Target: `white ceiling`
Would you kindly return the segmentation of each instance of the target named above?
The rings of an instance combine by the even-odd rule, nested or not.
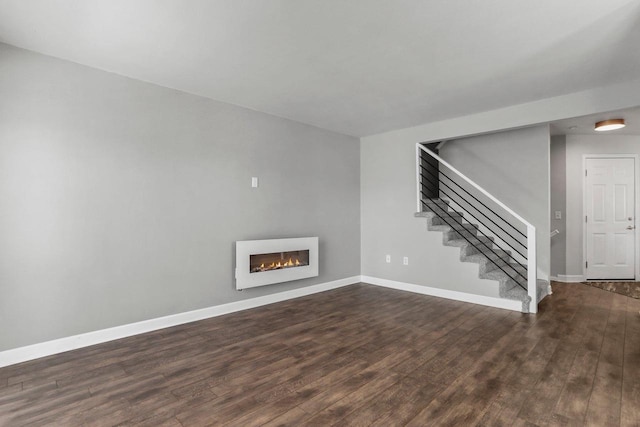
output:
[[[0,0],[0,41],[105,70],[352,135],[362,136],[629,80],[640,77],[640,2],[636,0],[498,0],[476,1],[419,0]]]

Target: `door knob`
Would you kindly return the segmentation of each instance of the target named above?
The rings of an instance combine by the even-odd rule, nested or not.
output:
[[[632,226],[629,226],[628,225],[627,230],[632,230],[636,227]]]

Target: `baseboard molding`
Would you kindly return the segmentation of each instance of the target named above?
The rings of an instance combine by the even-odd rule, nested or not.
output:
[[[559,275],[557,276],[551,276],[550,280],[554,281],[568,283],[579,283],[585,281],[584,276],[580,275]]]
[[[0,368],[19,363],[76,349],[148,332],[249,309],[330,290],[360,282],[362,276],[354,276],[342,279],[260,297],[253,298],[162,317],[114,327],[17,348],[0,352]]]
[[[488,306],[520,312],[522,311],[522,302],[513,300],[508,300],[500,298],[484,296],[449,290],[413,284],[366,276],[361,276],[361,282],[384,287],[426,295]]]

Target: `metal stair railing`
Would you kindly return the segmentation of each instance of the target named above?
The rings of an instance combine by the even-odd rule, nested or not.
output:
[[[419,142],[416,146],[416,192],[418,212],[422,212],[424,206],[428,206],[432,212],[446,224],[456,231],[450,222],[456,223],[448,209],[435,202],[432,206],[424,200],[435,197],[432,190],[436,189],[438,198],[443,196],[451,200],[462,211],[463,215],[468,215],[488,231],[491,236],[477,228],[484,237],[496,237],[500,242],[493,241],[492,245],[488,245],[476,234],[477,241],[495,253],[494,245],[506,253],[509,259],[515,261],[515,265],[496,254],[496,261],[487,258],[510,278],[526,290],[531,299],[529,306],[529,313],[537,313],[536,241],[535,227],[516,212]],[[526,227],[526,235],[504,217],[510,217],[515,219]],[[526,276],[519,271],[520,261],[513,256],[514,252],[526,261]],[[479,199],[483,196],[501,210],[500,214]],[[471,187],[466,189],[451,177],[452,173]],[[465,237],[465,228],[458,233],[477,249],[482,252],[475,244]],[[424,193],[427,186],[432,194]],[[445,173],[441,166],[447,169],[451,173]],[[423,154],[431,161],[424,161]],[[526,281],[526,288],[522,285],[521,281]],[[436,212],[433,207],[439,208],[441,212]],[[505,269],[514,272],[509,274]],[[500,260],[505,263],[500,266]],[[519,275],[521,280],[515,280]],[[526,243],[521,242],[525,237]],[[433,164],[434,159],[438,164]]]
[[[527,290],[526,286],[522,285],[519,279],[506,272],[502,267],[506,267],[514,271],[516,275],[527,281],[527,276],[519,272],[511,263],[512,260],[516,265],[520,265],[519,260],[514,257],[509,251],[494,241],[491,245],[496,245],[500,249],[505,252],[507,260],[504,259],[497,254],[494,248],[481,241],[480,241],[487,250],[497,255],[497,259],[493,260],[488,257],[488,261],[492,263],[506,274],[519,286],[526,290]],[[427,206],[430,210],[432,212],[452,228],[454,228],[446,219],[433,209],[428,202],[423,199],[423,206]],[[441,210],[442,215],[446,215],[451,219],[454,219],[450,212],[436,203],[433,204]],[[480,233],[482,237],[493,238],[478,228],[477,228],[475,233]],[[466,236],[459,232],[461,236],[481,252],[484,252],[476,247]],[[423,197],[428,195],[426,193],[422,192]],[[455,221],[456,224],[462,224],[456,221]],[[502,264],[498,264],[499,260]],[[441,191],[445,195],[447,194]],[[464,213],[468,213],[465,210]]]
[[[461,225],[461,223],[455,220],[452,214],[448,209],[443,207],[436,203],[432,204],[440,210],[440,212],[435,211],[430,205],[429,203],[423,200],[423,205],[427,206],[430,210],[432,212],[448,226],[450,227],[452,231],[460,235],[462,239],[466,241],[480,253],[484,252],[481,246],[495,253],[493,248],[476,235],[474,236],[471,231],[462,228],[459,232],[453,224]],[[521,276],[525,281],[528,278],[509,265],[511,264],[498,256],[496,260],[492,260],[487,256],[487,260],[493,264],[503,272],[519,286],[526,291],[526,287],[522,285],[516,276]],[[507,272],[503,267],[511,268],[516,274]],[[485,238],[490,239],[490,237],[485,235],[481,231],[477,230],[478,232],[482,233]],[[463,233],[469,233],[471,238]],[[496,261],[502,261],[502,265]],[[475,239],[479,244],[474,243]]]
[[[460,206],[464,211],[495,234],[503,233],[503,237],[507,238],[511,243],[505,241],[506,245],[525,259],[526,255],[522,251],[526,251],[526,244],[521,242],[518,237],[513,234],[518,234],[526,239],[526,234],[522,232],[503,218],[463,187],[441,170],[436,177],[433,172],[421,165],[421,169],[428,175],[422,175],[430,184],[438,188],[440,193],[443,194],[458,205],[463,204],[467,207]],[[440,177],[446,178],[448,182],[455,186],[465,194],[463,195],[444,181]],[[484,211],[467,199],[466,195],[484,208]],[[493,218],[485,213],[488,211],[493,214]],[[468,208],[476,212],[475,216]],[[447,191],[443,190],[442,186],[446,187]],[[479,216],[485,217],[483,219],[477,218]],[[499,221],[494,220],[498,217]],[[491,223],[490,226],[487,222]],[[499,232],[495,228],[500,230]]]

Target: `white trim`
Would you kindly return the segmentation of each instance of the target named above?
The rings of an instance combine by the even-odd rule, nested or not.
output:
[[[637,257],[640,246],[640,234],[637,228],[640,218],[640,173],[638,173],[639,164],[639,156],[636,154],[582,154],[582,171],[586,171],[586,163],[587,159],[618,158],[632,158],[634,161],[634,193],[635,214],[634,225],[636,225],[635,234],[635,253],[634,257],[635,265],[634,280],[640,279],[640,263]],[[581,220],[587,215],[586,196],[586,184],[587,178],[583,173],[582,178],[582,215],[580,219],[582,226],[583,256],[582,261],[583,279],[587,279],[587,268],[584,266],[587,259],[587,233],[586,222]]]
[[[14,364],[31,360],[101,343],[161,329],[236,312],[313,294],[361,282],[361,276],[353,276],[347,278],[263,296],[176,314],[81,334],[4,351],[0,352],[0,368]]]
[[[561,282],[566,283],[579,283],[585,281],[584,276],[580,275],[560,275],[560,274],[557,276],[552,276],[549,278],[553,281]]]
[[[422,201],[421,192],[422,182],[421,178],[422,176],[420,168],[421,161],[420,150],[420,144],[416,144],[416,201],[417,205],[416,208],[416,212],[422,212]]]
[[[537,313],[538,304],[537,297],[537,275],[538,271],[537,262],[537,241],[536,230],[534,226],[527,223],[527,291],[530,298],[529,308],[529,312],[534,314]]]
[[[361,276],[361,281],[368,284],[425,295],[465,302],[488,306],[503,309],[522,312],[522,301],[504,299],[495,297],[484,296],[445,289],[431,287],[367,276]]]

